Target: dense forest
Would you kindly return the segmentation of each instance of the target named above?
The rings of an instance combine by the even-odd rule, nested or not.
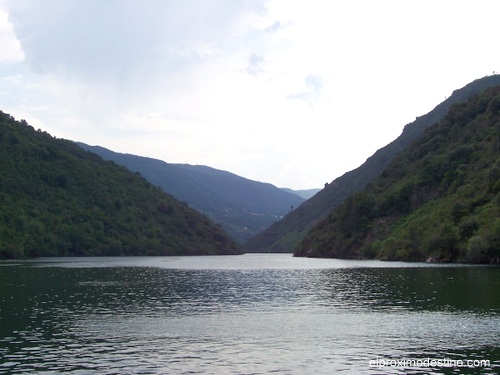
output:
[[[368,184],[381,174],[397,154],[408,147],[413,142],[428,128],[443,118],[453,104],[467,100],[471,96],[479,93],[489,87],[500,85],[500,75],[491,75],[476,80],[459,89],[455,90],[450,97],[438,105],[430,112],[417,118],[414,122],[406,125],[401,135],[391,143],[380,149],[363,163],[360,167],[348,172],[325,185],[325,188],[288,214],[282,219],[248,241],[245,245],[245,252],[292,252],[294,249],[313,227],[352,194],[363,189]],[[375,126],[384,126],[382,123]]]
[[[500,86],[496,86],[451,107],[445,117],[439,122],[425,131],[410,147],[398,154],[382,174],[363,190],[349,197],[311,230],[295,251],[296,256],[336,257],[341,258],[376,258],[385,260],[436,261],[462,261],[472,263],[500,263]]]
[[[45,132],[35,130],[23,120],[19,122],[7,114],[0,112],[0,258],[15,258],[45,256],[132,255],[177,255],[232,254],[241,253],[238,245],[218,226],[205,217],[176,200],[148,182],[139,175],[82,149],[73,142],[54,138]]]

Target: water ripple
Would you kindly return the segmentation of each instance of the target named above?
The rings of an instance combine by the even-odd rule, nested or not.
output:
[[[274,267],[262,267],[266,256],[248,258],[238,257],[239,266],[231,270],[229,257],[223,267],[186,266],[201,259],[179,258],[172,262],[183,266],[175,268],[142,266],[117,266],[103,267],[101,263],[73,261],[70,267],[63,267],[65,262],[18,263],[3,268],[0,277],[0,372],[16,374],[29,372],[54,373],[64,372],[105,374],[160,373],[191,374],[298,374],[306,373],[327,374],[337,372],[366,374],[379,373],[402,373],[401,369],[368,367],[369,361],[378,358],[480,358],[498,361],[481,373],[498,373],[500,338],[499,274],[496,269],[472,267],[374,267],[314,267],[289,267],[290,259],[286,259],[283,267],[276,267],[278,257],[272,256]],[[421,374],[430,372],[441,373],[439,369],[415,369],[406,369],[406,373]],[[254,259],[255,263],[241,267],[241,259]]]

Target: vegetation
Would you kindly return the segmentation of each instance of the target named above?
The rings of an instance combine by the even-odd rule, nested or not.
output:
[[[164,255],[233,254],[240,252],[237,245],[217,226],[208,219],[152,185],[140,176],[112,162],[106,162],[96,155],[85,151],[72,142],[53,138],[47,133],[35,130],[24,121],[18,122],[10,116],[0,111],[0,258],[15,258],[45,256],[132,255]]]
[[[126,154],[117,153],[98,146],[91,146],[79,143],[82,148],[94,152],[106,160],[111,160],[126,167],[133,172],[138,171],[144,178],[181,201],[187,202],[189,206],[204,214],[216,223],[220,224],[231,237],[241,244],[271,225],[288,213],[292,206],[298,207],[305,199],[291,192],[284,191],[270,184],[253,181],[230,173],[205,166],[182,164],[171,164],[155,159]]]
[[[429,128],[409,147],[395,158],[382,174],[363,190],[349,197],[314,228],[310,232],[295,251],[295,255],[348,258],[377,258],[386,260],[435,261],[463,261],[473,263],[500,263],[500,86],[496,86],[451,107],[446,115],[440,122]]]
[[[362,165],[356,169],[346,173],[325,186],[325,188],[291,212],[282,219],[248,241],[245,245],[245,251],[262,252],[292,252],[309,231],[347,198],[354,193],[363,189],[372,181],[381,174],[399,152],[404,150],[428,128],[443,118],[453,104],[466,100],[471,96],[481,92],[489,87],[500,85],[500,75],[493,75],[476,80],[462,88],[453,92],[451,96],[427,114],[416,119],[413,123],[406,125],[400,137],[379,150]]]

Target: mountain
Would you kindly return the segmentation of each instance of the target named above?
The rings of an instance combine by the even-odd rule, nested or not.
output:
[[[500,263],[500,86],[496,86],[451,107],[445,117],[438,123],[430,127],[409,147],[397,155],[383,173],[364,189],[348,198],[310,231],[295,251],[296,256],[308,256],[351,258],[375,258],[387,260],[431,261],[457,261],[473,263]]]
[[[270,184],[253,181],[228,172],[204,166],[183,164],[171,164],[160,160],[128,154],[117,153],[98,146],[91,146],[81,143],[77,144],[84,149],[94,152],[106,160],[111,160],[125,167],[134,172],[138,172],[149,181],[181,201],[187,202],[192,207],[222,226],[230,236],[241,244],[280,219],[291,210],[304,202],[304,198],[290,192],[284,191]]]
[[[280,188],[283,190],[290,193],[295,194],[307,200],[308,199],[309,199],[312,197],[322,189],[311,189],[295,190],[287,188]]]
[[[23,120],[19,122],[7,114],[0,112],[0,258],[16,258],[42,256],[131,255],[181,255],[236,254],[241,252],[238,245],[215,224],[205,217],[165,193],[137,174],[82,149],[73,142],[54,138],[45,132],[36,131]]]
[[[489,87],[500,84],[500,75],[493,75],[476,80],[462,88],[453,92],[451,96],[427,114],[418,118],[413,122],[405,126],[401,135],[395,140],[375,153],[362,165],[356,169],[346,173],[325,186],[325,188],[291,212],[279,221],[248,241],[245,245],[246,252],[292,252],[311,228],[329,213],[334,208],[343,202],[345,198],[362,189],[382,172],[390,163],[397,153],[405,149],[430,126],[442,119],[452,105],[480,92]]]

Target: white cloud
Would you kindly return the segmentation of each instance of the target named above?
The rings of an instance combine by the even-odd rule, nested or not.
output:
[[[246,69],[245,70],[248,74],[252,75],[256,75],[264,72],[265,70],[265,61],[264,57],[255,53],[252,53],[248,59],[248,65]]]
[[[0,64],[21,62],[24,58],[24,53],[20,45],[19,41],[16,37],[11,24],[8,19],[8,13],[0,8]]]
[[[68,76],[74,76],[93,82],[102,82],[113,84],[120,82],[138,84],[136,75],[145,80],[155,79],[156,73],[173,74],[219,52],[225,53],[235,47],[235,41],[245,30],[245,17],[263,11],[260,1],[221,2],[196,0],[186,1],[131,0],[125,1],[76,0],[71,2],[63,0],[27,0],[7,2],[16,28],[16,32],[27,52],[27,63],[33,70],[43,73],[56,73]]]
[[[319,186],[356,167],[375,151],[398,136],[404,125],[430,110],[454,90],[494,70],[500,71],[500,52],[497,48],[498,23],[496,19],[500,6],[496,1],[461,2],[453,1],[408,3],[397,1],[366,1],[334,2],[327,1],[251,0],[72,0],[4,0],[0,5],[0,40],[5,47],[0,52],[0,100],[6,111],[17,117],[24,118],[56,136],[97,144],[119,151],[154,157],[170,162],[204,164],[277,185],[304,188]]]
[[[290,99],[298,99],[307,101],[311,106],[318,100],[319,100],[324,81],[322,77],[312,74],[310,74],[304,79],[306,87],[303,91],[293,94],[286,96]]]

